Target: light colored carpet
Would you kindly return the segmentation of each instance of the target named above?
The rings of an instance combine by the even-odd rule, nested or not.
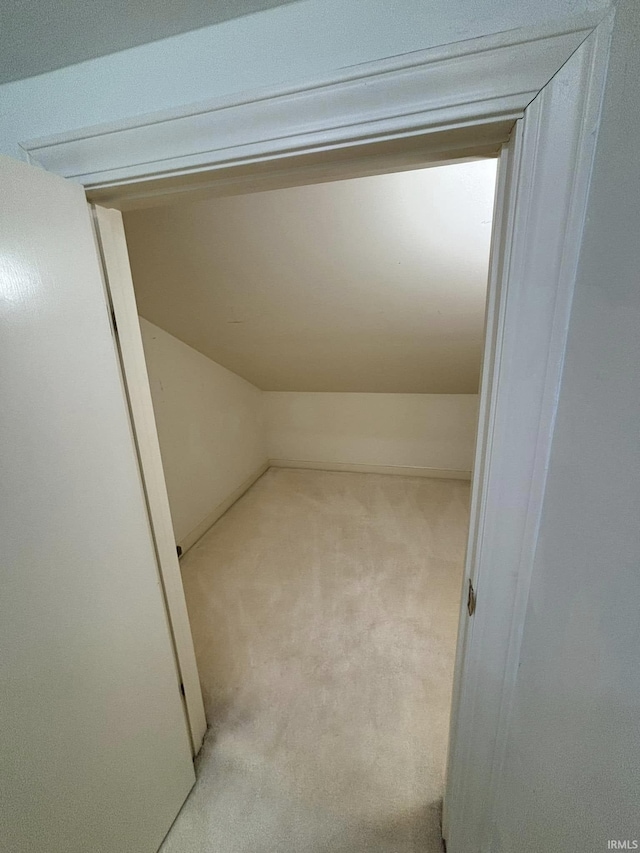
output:
[[[440,814],[458,609],[468,517],[469,484],[458,481],[271,468],[183,559],[182,569],[210,729],[197,765],[198,781],[162,848],[163,853],[433,853],[441,851]]]

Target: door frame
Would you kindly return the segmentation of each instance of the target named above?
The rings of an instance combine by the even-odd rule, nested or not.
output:
[[[473,582],[477,598],[475,614],[468,618],[463,594],[455,675],[443,832],[453,853],[491,850],[491,816],[506,742],[550,452],[609,51],[613,12],[600,19],[588,15],[559,25],[502,33],[357,66],[303,87],[267,91],[23,143],[29,161],[83,184],[91,201],[122,209],[179,199],[184,193],[229,194],[396,170],[499,154],[500,163],[494,227],[476,459],[472,487],[471,520],[464,583]],[[172,590],[182,596],[176,557],[160,564],[174,635],[187,615],[182,606],[173,607]]]

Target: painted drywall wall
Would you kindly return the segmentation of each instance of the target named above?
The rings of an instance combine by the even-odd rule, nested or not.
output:
[[[496,170],[494,159],[132,211],[124,219],[139,310],[146,318],[264,390],[452,394],[477,394],[483,341],[486,292]]]
[[[120,0],[103,0],[99,3],[88,3],[84,0],[65,0],[64,7],[56,0],[39,0],[37,15],[29,3],[12,3],[10,14],[4,14],[0,31],[0,78],[3,82],[24,78],[206,26],[282,4],[293,0],[184,0],[177,4],[171,0],[128,0],[125,6]]]
[[[444,473],[453,471],[470,472],[474,454],[478,401],[477,395],[264,392],[263,400],[268,453],[271,460],[308,461],[319,463],[344,463],[377,466],[405,466],[434,469]]]
[[[638,807],[640,800],[640,482],[640,245],[640,10],[637,0],[621,0],[617,12],[605,97],[589,199],[585,234],[570,321],[568,345],[535,562],[522,643],[522,650],[505,762],[501,770],[493,839],[487,848],[497,853],[553,851],[557,853],[607,850],[609,840],[640,842]]]
[[[222,367],[141,317],[140,322],[176,542],[188,548],[197,532],[202,533],[215,519],[217,509],[222,506],[266,464],[267,457],[261,408],[261,392],[248,382]]]
[[[34,138],[136,116],[273,85],[300,83],[351,65],[506,30],[539,25],[607,7],[606,0],[437,0],[426,3],[422,0],[348,0],[306,0],[168,38],[0,87],[0,151],[18,158],[25,156],[19,143]],[[71,27],[68,38],[75,38]]]

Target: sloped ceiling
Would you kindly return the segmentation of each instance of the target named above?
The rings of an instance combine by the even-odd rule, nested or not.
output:
[[[140,315],[264,390],[432,393],[474,393],[478,390],[496,162],[484,161],[132,211],[124,218]]]
[[[36,75],[87,60],[248,14],[289,3],[294,0],[174,0],[102,0],[95,2],[79,0],[0,0],[0,84]]]

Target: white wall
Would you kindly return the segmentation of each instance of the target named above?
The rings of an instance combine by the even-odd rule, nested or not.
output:
[[[176,540],[183,548],[188,547],[215,520],[217,512],[267,461],[261,410],[261,392],[247,381],[217,364],[146,320],[140,318],[143,341]]]
[[[402,0],[398,3],[385,0],[306,0],[169,38],[0,87],[0,151],[21,159],[20,141],[130,117],[267,86],[302,82],[350,65],[510,29],[538,25],[608,6],[606,0],[435,0]]]
[[[342,463],[377,466],[405,466],[463,472],[471,472],[475,442],[478,396],[472,395],[265,392],[263,396],[268,454],[271,459],[333,464]]]
[[[330,466],[336,464],[416,468],[463,477],[471,471],[477,418],[477,395],[264,392],[141,317],[140,323],[176,541],[185,549],[191,546],[252,481],[269,460],[307,462]]]

